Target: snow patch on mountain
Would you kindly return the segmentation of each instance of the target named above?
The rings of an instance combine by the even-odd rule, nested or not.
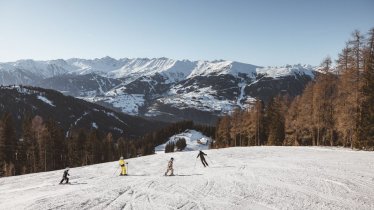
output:
[[[113,97],[107,97],[102,99],[101,101],[112,104],[114,108],[120,108],[122,112],[132,115],[137,115],[139,112],[139,108],[143,106],[144,104],[144,95],[142,94],[124,94]]]
[[[155,152],[158,153],[164,153],[166,145],[170,142],[174,142],[175,143],[180,139],[185,139],[186,141],[187,146],[186,147],[183,151],[192,151],[205,150],[209,149],[209,146],[212,141],[212,139],[195,130],[187,130],[183,132],[172,136],[169,139],[166,143],[155,147]]]
[[[105,56],[107,57],[92,59],[82,59],[76,58],[68,59],[66,62],[70,64],[74,70],[70,71],[69,73],[81,74],[81,75],[93,73],[97,73],[101,75],[105,75],[112,71],[114,71],[120,68],[126,63],[129,59],[126,58],[117,60],[108,56]]]
[[[134,115],[138,115],[139,113],[139,108],[143,106],[145,102],[144,95],[145,94],[131,94],[123,93],[115,94],[112,92],[106,94],[106,96],[88,97],[80,97],[85,100],[93,103],[102,102],[110,104],[115,108],[119,109],[123,112],[127,114]]]
[[[197,61],[197,66],[188,77],[189,78],[197,76],[217,75],[226,74],[231,74],[235,76],[237,76],[240,74],[245,74],[249,76],[250,77],[254,77],[256,74],[256,68],[258,68],[258,66],[238,62],[230,61],[221,60],[217,61]]]
[[[187,60],[176,60],[165,58],[158,58],[150,59],[145,58],[141,59],[129,59],[127,63],[125,63],[122,67],[118,69],[108,73],[109,76],[116,78],[130,78],[130,82],[138,78],[145,76],[151,76],[157,73],[162,75],[166,78],[168,83],[180,81],[186,78],[190,73],[195,66],[195,62]]]
[[[97,126],[96,122],[92,122],[92,128],[98,129],[98,124]]]
[[[257,68],[256,70],[257,74],[265,75],[267,77],[276,78],[288,76],[293,75],[307,75],[313,78],[314,77],[314,73],[315,68],[309,65],[304,65],[298,64],[296,65],[289,65],[278,67],[265,67]]]
[[[44,96],[38,95],[37,98],[47,104],[51,106],[55,107],[55,106],[52,101],[48,99]]]
[[[181,109],[192,108],[197,109],[203,111],[215,112],[226,113],[230,112],[236,105],[236,101],[221,99],[217,96],[217,92],[210,87],[207,87],[196,89],[193,91],[188,91],[187,89],[183,88],[179,85],[175,86],[169,91],[168,96],[158,99],[159,102],[170,105],[177,108]]]

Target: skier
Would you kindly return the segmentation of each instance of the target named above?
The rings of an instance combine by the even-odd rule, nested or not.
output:
[[[198,155],[197,158],[200,156],[200,159],[202,163],[204,166],[204,167],[209,166],[207,162],[206,161],[204,156],[207,156],[207,154],[206,154],[200,150]]]
[[[167,176],[167,174],[170,170],[171,172],[170,176],[174,176],[173,171],[173,162],[174,158],[172,157],[168,163],[168,167],[166,173],[165,171],[165,176]]]
[[[62,180],[60,182],[61,185],[65,179],[66,180],[65,184],[69,183],[69,178],[67,177],[71,175],[68,173],[69,169],[68,166],[64,171]]]
[[[125,162],[123,157],[121,155],[119,162],[119,164],[121,168],[120,176],[124,176],[128,174],[126,172],[126,166],[124,165],[129,163]]]

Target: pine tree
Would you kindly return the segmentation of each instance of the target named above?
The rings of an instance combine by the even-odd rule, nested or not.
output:
[[[181,151],[185,149],[187,145],[186,143],[186,139],[185,138],[181,138],[177,140],[176,145],[176,146],[179,151]]]
[[[169,153],[174,152],[175,146],[175,145],[174,141],[171,141],[167,143],[165,147],[165,153]]]
[[[6,146],[5,141],[6,139],[4,135],[4,125],[1,119],[0,121],[0,177],[5,176],[6,170],[6,160],[5,162],[6,156]]]
[[[275,97],[277,98],[271,100],[266,110],[266,114],[268,131],[268,136],[267,145],[282,145],[285,138],[285,126],[284,122],[285,122],[283,113],[281,97]]]
[[[350,65],[353,63],[353,59],[351,51],[352,51],[351,48],[350,49],[347,43],[346,46],[342,51],[340,54],[339,52],[338,59],[336,60],[338,73],[339,76],[341,72],[344,72],[348,70],[354,68]]]
[[[3,176],[10,176],[15,174],[15,153],[17,152],[16,147],[17,149],[17,142],[15,130],[13,123],[12,116],[10,113],[5,113],[1,120],[0,127],[0,171],[2,171]]]
[[[230,132],[231,126],[230,117],[228,116],[224,116],[218,121],[217,125],[216,144],[216,145],[218,148],[223,147],[227,147],[230,145],[231,141]]]
[[[365,56],[365,69],[363,77],[364,82],[363,83],[363,99],[361,113],[362,119],[359,126],[360,130],[359,129],[360,135],[360,146],[366,149],[374,150],[374,91],[374,28],[370,30],[369,35],[368,43],[367,52]]]
[[[78,147],[78,142],[76,137],[72,137],[74,136],[72,135],[70,136],[69,136],[67,140],[68,144],[68,166],[72,167],[76,166],[80,166],[79,163],[80,161]]]
[[[241,123],[242,125],[242,114],[240,110],[239,109],[235,109],[232,114],[231,117],[231,123],[232,125],[230,131],[230,139],[234,139],[233,140],[229,146],[240,146],[241,144],[242,128]]]
[[[363,42],[364,38],[362,34],[357,30],[355,30],[352,34],[352,38],[353,39],[348,42],[352,50],[353,64],[355,73],[353,78],[354,78],[355,87],[354,88],[354,103],[353,101],[355,112],[354,117],[355,123],[354,128],[354,132],[352,146],[355,147],[359,147],[359,123],[361,120],[360,110],[362,101],[361,102],[362,96],[362,84],[361,75],[363,68]]]
[[[112,161],[116,159],[114,157],[115,153],[114,148],[113,137],[112,133],[108,133],[105,139],[104,140],[104,162]]]
[[[334,110],[335,114],[334,118],[335,122],[335,128],[337,132],[339,140],[338,142],[340,145],[353,147],[353,143],[356,120],[356,115],[357,115],[355,106],[356,106],[355,100],[356,80],[356,75],[354,67],[354,60],[351,47],[347,44],[343,51],[339,55],[339,57],[337,61],[338,65],[337,66],[339,74],[339,79],[337,85],[337,96],[334,102]]]
[[[289,108],[287,111],[285,119],[285,145],[292,145],[296,146],[300,145],[299,137],[300,138],[301,137],[302,127],[300,121],[300,114],[303,111],[299,109],[301,105],[300,104],[300,96],[299,96],[294,99]]]
[[[319,74],[314,85],[314,98],[313,103],[315,120],[314,123],[317,129],[317,145],[327,145],[334,146],[334,101],[337,94],[337,79],[335,75],[330,72],[331,60],[332,59],[328,57],[323,60],[322,64],[323,68],[323,73]]]

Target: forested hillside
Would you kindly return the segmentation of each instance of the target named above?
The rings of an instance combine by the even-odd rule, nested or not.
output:
[[[154,131],[150,130],[142,136],[137,136],[129,137],[124,135],[117,137],[110,132],[108,133],[96,128],[88,129],[81,128],[73,131],[66,135],[60,124],[52,119],[45,120],[41,116],[29,117],[25,117],[22,122],[22,127],[20,132],[16,131],[14,120],[10,113],[5,113],[0,120],[0,177],[55,170],[67,167],[74,167],[94,164],[117,160],[122,156],[128,158],[152,154],[154,153],[155,146],[165,143],[169,137],[187,129],[194,129],[199,130],[206,135],[213,136],[215,132],[214,127],[196,125],[191,121],[185,121],[172,124]]]
[[[358,31],[354,31],[346,46],[340,53],[336,61],[336,68],[332,68],[333,62],[329,56],[323,60],[321,69],[322,73],[317,76],[315,80],[309,83],[301,95],[291,99],[286,96],[277,96],[266,105],[261,100],[256,100],[249,109],[244,111],[236,110],[232,114],[221,118],[217,124],[216,147],[263,145],[317,145],[340,146],[370,150],[374,150],[374,28],[369,31],[367,37]]]

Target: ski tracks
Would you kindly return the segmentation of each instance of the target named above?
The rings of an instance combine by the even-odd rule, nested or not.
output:
[[[160,154],[131,160],[132,170],[135,174],[125,177],[112,176],[117,162],[100,164],[93,166],[72,169],[72,181],[86,184],[70,185],[57,185],[61,175],[60,171],[5,178],[0,180],[0,209],[108,209],[122,209],[126,210],[159,209],[165,210],[174,209],[188,210],[193,209],[294,209],[374,209],[374,203],[372,198],[374,194],[374,168],[367,165],[374,158],[373,153],[337,151],[332,151],[327,149],[275,147],[253,147],[249,148],[234,148],[209,151],[209,156],[214,162],[213,167],[205,168],[201,166],[194,168],[195,153],[184,152],[172,154],[176,160],[175,169],[181,176],[162,176],[166,166],[165,160],[170,159],[171,154]]]

